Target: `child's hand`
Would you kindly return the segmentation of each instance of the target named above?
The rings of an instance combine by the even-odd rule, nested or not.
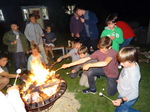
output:
[[[122,102],[122,100],[121,99],[117,99],[117,100],[112,101],[113,105],[116,106],[120,106]]]
[[[12,90],[17,89],[15,90],[19,90],[18,86],[17,85],[13,85],[15,86],[12,86],[7,89],[7,93]]]
[[[83,67],[83,70],[88,70],[90,68],[89,64],[84,64],[86,65],[83,65],[82,69]]]
[[[73,70],[72,69],[71,73],[75,73],[77,71]]]
[[[46,35],[44,34],[40,35],[43,37]]]
[[[63,64],[61,68],[65,68],[63,69],[70,67],[69,64]]]
[[[31,44],[34,45],[34,41],[31,41]]]
[[[110,36],[110,39],[113,40],[117,37],[114,36]]]
[[[62,58],[61,57],[57,59],[57,62],[61,62]]]

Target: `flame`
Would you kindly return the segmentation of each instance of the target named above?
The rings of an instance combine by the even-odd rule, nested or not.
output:
[[[41,94],[36,91],[37,92],[30,92],[34,89],[39,86],[40,88],[41,86],[40,91],[41,91],[48,96],[51,96],[57,92],[57,90],[60,80],[54,77],[55,75],[55,71],[53,71],[49,72],[49,69],[46,69],[42,64],[37,61],[35,61],[31,63],[32,68],[31,73],[30,75],[29,73],[29,76],[24,86],[23,85],[23,90],[22,88],[21,93],[26,93],[24,94],[23,95],[22,97],[26,102],[29,98],[30,100],[32,95],[32,99],[34,99],[35,100],[38,96],[38,100],[40,97],[41,96],[36,94]],[[53,85],[49,87],[45,87],[45,88],[40,85],[43,85],[49,83],[53,83],[54,81],[54,85]],[[55,85],[55,82],[59,82],[57,83]]]

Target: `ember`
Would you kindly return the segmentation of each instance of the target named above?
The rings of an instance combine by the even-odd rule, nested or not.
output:
[[[29,111],[34,111],[32,112],[39,110],[43,110],[54,104],[53,103],[60,97],[61,97],[66,90],[66,82],[57,74],[56,76],[55,71],[49,72],[49,70],[44,68],[43,65],[39,64],[38,62],[34,62],[33,64],[32,62],[32,68],[33,68],[31,72],[32,72],[29,76],[26,82],[22,87],[21,92],[20,90],[22,98],[26,105],[26,109]]]

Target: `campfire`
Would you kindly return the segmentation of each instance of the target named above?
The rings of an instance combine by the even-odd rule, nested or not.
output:
[[[49,72],[49,69],[43,68],[45,67],[41,64],[37,62],[33,62],[32,65],[32,73],[30,73],[28,78],[25,83],[22,87],[21,92],[20,90],[21,96],[26,106],[26,109],[29,111],[35,112],[39,110],[43,110],[53,105],[56,100],[61,97],[66,90],[66,88],[67,86],[65,81],[54,71]]]

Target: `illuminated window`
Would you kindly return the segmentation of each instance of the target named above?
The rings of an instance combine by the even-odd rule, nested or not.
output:
[[[1,9],[0,12],[0,21],[5,21],[2,11]]]
[[[32,13],[33,13],[33,9],[34,9],[34,13],[37,13],[38,11],[38,15],[41,17],[42,17],[43,20],[49,20],[48,11],[47,12],[47,7],[43,6],[22,6],[23,17],[26,22],[29,18],[29,14]]]

